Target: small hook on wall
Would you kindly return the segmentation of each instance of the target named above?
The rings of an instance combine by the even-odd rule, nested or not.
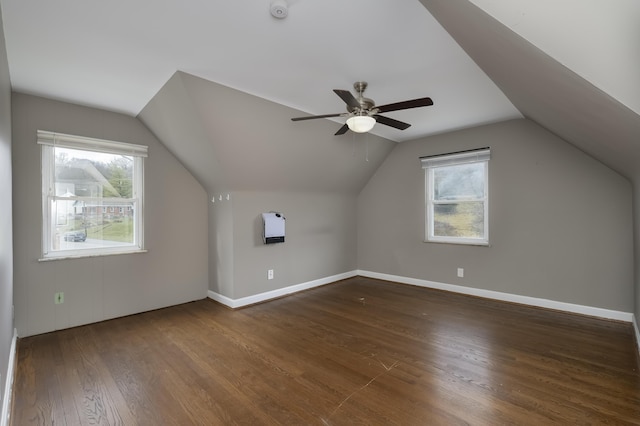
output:
[[[220,194],[218,197],[218,201],[223,201],[223,196],[228,202],[230,199],[230,193],[224,194],[226,195]],[[216,201],[216,197],[217,196],[213,195],[211,201],[213,203],[217,202]]]

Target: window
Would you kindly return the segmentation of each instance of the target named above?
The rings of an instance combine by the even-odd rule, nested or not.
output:
[[[145,146],[88,138],[42,131],[38,131],[38,141],[42,150],[42,185],[43,231],[42,250],[44,259],[101,255],[143,251],[143,162],[148,153]]]
[[[425,170],[426,194],[426,241],[481,245],[488,245],[488,164],[490,156],[490,148],[433,156],[421,157],[422,166]]]

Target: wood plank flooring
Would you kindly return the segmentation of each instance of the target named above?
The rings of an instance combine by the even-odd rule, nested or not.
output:
[[[640,387],[639,362],[631,325],[357,277],[234,312],[210,300],[205,300],[96,324],[20,339],[11,425],[37,425],[453,425],[640,424]]]

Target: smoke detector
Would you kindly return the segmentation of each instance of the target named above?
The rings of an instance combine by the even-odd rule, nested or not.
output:
[[[271,15],[279,19],[284,19],[288,14],[288,8],[287,4],[285,0],[274,0],[271,2],[270,9]]]

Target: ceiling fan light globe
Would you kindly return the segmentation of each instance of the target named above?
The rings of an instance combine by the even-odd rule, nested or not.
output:
[[[346,123],[350,130],[357,133],[365,133],[370,131],[375,125],[376,121],[373,117],[367,116],[354,116],[347,119]]]

